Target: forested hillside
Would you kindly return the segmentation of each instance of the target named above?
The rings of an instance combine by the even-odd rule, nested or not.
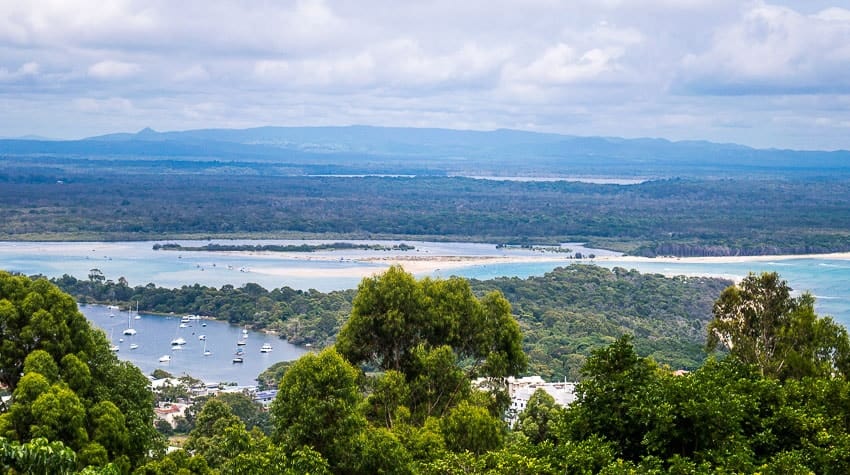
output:
[[[492,289],[501,291],[511,303],[525,335],[525,346],[530,359],[530,372],[552,380],[562,379],[577,380],[586,358],[594,348],[608,345],[623,334],[635,335],[634,345],[639,354],[653,357],[656,361],[681,369],[692,369],[700,366],[705,358],[704,346],[706,331],[713,303],[730,281],[716,278],[668,277],[618,268],[611,270],[596,266],[574,265],[557,269],[540,277],[519,278],[499,278],[487,281],[473,281],[472,287],[480,292]]]
[[[691,369],[700,365],[704,358],[705,328],[710,318],[712,302],[731,281],[709,278],[667,278],[660,275],[644,274],[619,268],[612,270],[594,266],[574,265],[527,279],[509,278],[470,282],[477,296],[496,289],[506,296],[523,331],[523,345],[530,358],[530,371],[550,379],[576,379],[586,358],[593,349],[610,343],[623,334],[635,334],[635,345],[641,354],[673,367]],[[212,315],[235,324],[245,324],[276,331],[292,343],[325,346],[331,344],[350,313],[355,290],[325,293],[284,288],[267,290],[253,283],[241,287],[225,286],[219,289],[197,285],[168,289],[151,285],[132,287],[124,281],[79,280],[69,276],[53,280],[61,288],[81,301],[108,303],[123,302],[138,302],[140,310],[166,314],[170,312]]]

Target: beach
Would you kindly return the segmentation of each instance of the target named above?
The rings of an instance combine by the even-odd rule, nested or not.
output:
[[[310,277],[319,272],[323,275],[335,277],[352,277],[363,278],[379,273],[394,265],[399,265],[412,274],[430,274],[436,272],[477,266],[511,264],[551,264],[555,266],[567,266],[573,264],[594,264],[606,266],[613,264],[628,267],[629,263],[639,266],[646,264],[736,264],[776,262],[797,259],[815,259],[850,260],[850,252],[826,254],[743,256],[696,257],[649,257],[618,255],[606,255],[593,258],[578,259],[550,254],[535,256],[486,256],[450,255],[414,256],[400,255],[365,257],[349,260],[353,265],[342,268],[317,270],[311,267],[294,267],[290,264],[278,267],[270,267],[253,271],[272,275]],[[328,256],[307,256],[297,253],[278,253],[280,258],[290,261],[300,260],[334,262],[340,258]],[[726,274],[711,273],[701,275],[739,280],[741,276]],[[666,274],[671,275],[680,275],[674,271]]]
[[[843,253],[813,254],[767,255],[753,256],[728,256],[706,257],[683,257],[665,256],[652,258],[637,256],[627,256],[625,255],[616,257],[608,256],[598,257],[597,261],[615,260],[619,262],[633,262],[682,263],[715,264],[726,264],[756,262],[766,262],[796,259],[819,259],[842,260],[850,260],[850,252],[841,252]]]

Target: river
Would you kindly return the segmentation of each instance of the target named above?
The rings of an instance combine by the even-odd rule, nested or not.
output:
[[[219,287],[226,284],[237,286],[253,281],[269,289],[285,286],[324,291],[354,288],[363,277],[386,268],[388,263],[380,259],[403,258],[419,264],[426,263],[416,274],[443,277],[453,275],[481,279],[505,276],[525,277],[536,276],[576,261],[561,253],[542,253],[531,249],[499,248],[492,244],[468,243],[404,242],[416,248],[410,251],[341,250],[293,254],[154,251],[152,241],[106,243],[0,242],[0,269],[56,277],[65,273],[86,279],[91,269],[99,269],[107,279],[126,278],[131,285],[155,284],[166,287],[199,284]],[[572,243],[563,245],[575,251],[605,257],[592,262],[609,268],[617,266],[666,275],[708,275],[739,279],[751,272],[776,271],[797,291],[810,291],[817,297],[816,309],[820,315],[830,315],[846,326],[850,326],[850,260],[830,257],[800,257],[744,262],[704,262],[685,259],[669,262],[648,260],[634,262],[609,251],[588,249]],[[297,358],[302,350],[274,337],[258,334],[250,335],[249,357],[238,369],[231,362],[239,329],[216,322],[216,336],[207,340],[215,356],[205,358],[201,356],[202,346],[193,340],[182,352],[174,352],[170,368],[178,373],[185,371],[205,379],[251,382],[267,365],[280,360]],[[133,362],[147,372],[158,366],[157,358],[170,352],[169,344],[179,323],[176,319],[143,317],[138,338],[147,340],[133,353],[123,347],[118,355]],[[103,320],[99,306],[82,309],[92,321],[117,337],[122,326],[119,320]],[[230,244],[301,244],[305,241],[278,240],[268,241],[219,241],[214,242]],[[259,354],[259,345],[265,341],[273,342],[275,349],[271,354]],[[356,243],[394,245],[403,241],[345,241]],[[209,241],[167,241],[189,246],[204,245]],[[333,241],[306,241],[315,245]],[[464,261],[469,257],[479,260]]]

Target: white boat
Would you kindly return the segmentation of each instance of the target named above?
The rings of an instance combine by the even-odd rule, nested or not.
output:
[[[181,346],[186,344],[186,340],[185,339],[181,337],[177,337],[171,341],[171,345],[174,346]]]
[[[206,339],[204,339],[204,345],[203,352],[203,356],[209,356],[212,354],[211,351],[207,350],[206,345]]]
[[[113,310],[117,310],[120,308],[116,305],[109,305],[108,304],[107,309]]]
[[[198,336],[198,339],[202,341],[206,340],[206,338],[207,338],[205,334],[202,334]]]
[[[179,328],[186,328],[190,326],[188,323],[181,322],[179,325]]]
[[[247,335],[248,333],[247,327],[246,329],[245,327],[242,331],[243,336],[244,335]]]
[[[109,339],[110,345],[109,347],[110,351],[115,352],[119,351],[119,349],[118,345],[114,344],[113,341],[114,328],[112,328],[110,332],[110,336]]]
[[[134,350],[138,348],[139,346],[139,345],[135,343],[131,343],[129,347],[131,349],[129,350]]]
[[[245,360],[241,357],[237,356],[238,357],[234,357],[232,360],[233,363],[243,363],[244,361]]]
[[[171,361],[171,356],[169,355],[164,355],[160,357],[158,361],[161,363],[166,363]]]
[[[237,345],[240,346],[245,346],[247,342],[246,341],[245,339],[241,339],[237,341]]]
[[[272,346],[268,343],[264,343],[266,344],[263,344],[260,350],[263,353],[268,353],[272,351],[274,351],[273,350]]]
[[[132,322],[131,318],[132,316],[132,311],[128,309],[128,328],[123,331],[124,336],[125,335],[129,335],[131,336],[136,334],[137,332],[136,330],[132,328]]]

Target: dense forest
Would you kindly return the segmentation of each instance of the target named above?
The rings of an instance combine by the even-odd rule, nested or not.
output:
[[[341,177],[280,177],[197,175],[135,175],[100,173],[44,179],[13,177],[0,171],[0,239],[163,239],[182,236],[279,237],[305,236],[367,238],[394,236],[402,239],[475,240],[494,242],[589,242],[592,246],[614,248],[641,255],[712,255],[808,253],[850,250],[850,235],[842,223],[850,222],[850,182],[843,180],[813,182],[768,180],[663,180],[628,186],[562,182],[502,182],[461,178]]]
[[[635,335],[635,345],[640,353],[675,368],[694,369],[704,360],[705,328],[711,316],[712,303],[730,281],[711,278],[668,278],[655,274],[644,274],[619,268],[612,270],[586,264],[557,269],[542,276],[525,279],[507,278],[471,282],[472,289],[478,296],[497,289],[509,299],[524,336],[523,345],[530,358],[529,371],[549,379],[578,378],[580,369],[592,350],[610,343],[624,333]],[[119,303],[126,305],[137,301],[141,311],[209,315],[237,324],[275,331],[292,343],[326,346],[333,342],[350,313],[355,290],[329,292],[305,291],[283,288],[267,290],[255,284],[234,287],[228,285],[218,288],[196,285],[170,289],[150,285],[132,287],[123,278],[114,283],[97,274],[87,281],[65,275],[52,281],[82,302]]]
[[[752,275],[724,290],[716,300],[707,329],[708,349],[723,347],[728,351],[687,374],[676,373],[637,353],[628,334],[592,351],[581,370],[583,381],[576,387],[576,401],[564,408],[543,391],[536,391],[512,427],[504,422],[508,401],[504,379],[525,370],[526,356],[520,347],[521,329],[511,316],[509,303],[498,290],[477,297],[465,279],[415,279],[398,267],[362,281],[336,345],[305,356],[285,367],[267,420],[245,406],[245,398],[207,397],[192,413],[193,426],[181,449],[164,454],[164,439],[152,431],[153,398],[137,369],[117,362],[102,332],[93,330],[74,306],[71,298],[46,281],[0,273],[0,329],[4,330],[0,373],[13,398],[0,414],[0,469],[7,473],[170,474],[308,473],[323,474],[502,474],[759,473],[763,474],[846,473],[850,466],[850,397],[850,340],[844,327],[814,313],[814,298],[806,293],[795,297],[777,274]],[[483,387],[471,384],[474,377],[483,377]]]

